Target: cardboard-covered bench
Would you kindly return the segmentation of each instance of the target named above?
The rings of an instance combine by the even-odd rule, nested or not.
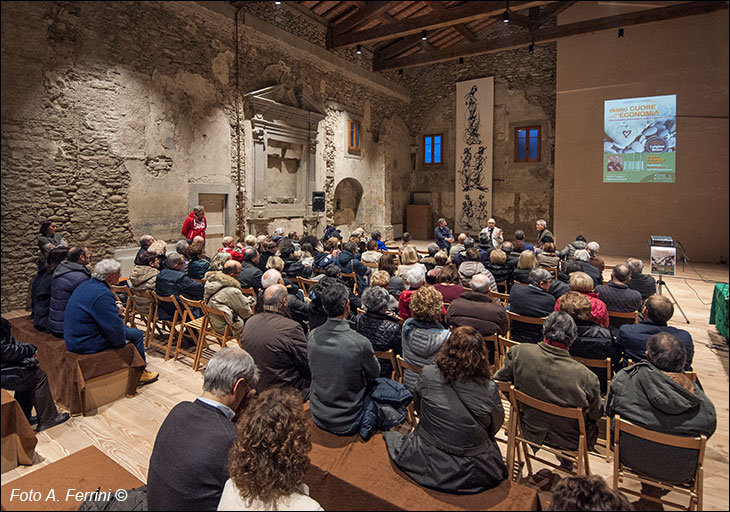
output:
[[[36,355],[41,367],[46,373],[55,401],[74,415],[90,412],[125,395],[130,396],[134,394],[145,366],[144,362],[134,346],[129,343],[122,349],[108,350],[96,354],[82,355],[67,351],[64,341],[50,334],[35,330],[31,317],[22,317],[10,320],[12,328],[11,333],[18,341],[35,345],[38,349]]]

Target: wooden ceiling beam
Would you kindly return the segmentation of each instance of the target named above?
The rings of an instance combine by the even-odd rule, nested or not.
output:
[[[328,49],[352,46],[358,44],[373,43],[384,40],[397,38],[419,33],[423,30],[430,30],[447,27],[462,23],[467,23],[474,20],[501,14],[505,8],[505,3],[500,1],[488,1],[484,2],[470,2],[458,7],[447,9],[442,12],[402,19],[398,23],[377,26],[369,29],[344,33],[340,30],[333,31],[332,37],[328,39]],[[552,1],[524,1],[520,2],[512,2],[510,7],[512,11],[553,3]]]
[[[387,1],[376,1],[367,3],[364,8],[360,8],[358,12],[342,21],[337,23],[333,27],[333,36],[341,35],[366,24],[378,18],[393,6],[397,2]]]
[[[552,18],[569,8],[577,2],[573,1],[561,1],[543,8],[535,20],[535,28],[538,28]]]
[[[728,9],[728,2],[721,1],[711,2],[696,1],[639,11],[545,28],[529,33],[515,35],[452,46],[429,54],[418,54],[398,59],[384,60],[375,55],[372,69],[379,71],[410,68],[447,61],[459,58],[494,53],[526,46],[532,43],[546,43],[569,37],[606,30],[708,13]]]
[[[453,26],[453,28],[469,41],[473,42],[477,40],[476,35],[463,24],[460,23]],[[448,8],[444,6],[438,1],[427,1],[426,4],[431,7],[434,12],[442,12],[447,10]]]

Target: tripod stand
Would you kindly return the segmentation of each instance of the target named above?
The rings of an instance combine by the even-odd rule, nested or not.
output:
[[[665,281],[659,275],[657,279],[658,289],[658,294],[662,296],[662,286],[664,286],[669,294],[674,304],[676,304],[678,308],[685,320],[688,325],[690,322],[676,299],[669,288]]]

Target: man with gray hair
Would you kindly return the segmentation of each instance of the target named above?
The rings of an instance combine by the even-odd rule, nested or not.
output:
[[[145,253],[150,245],[156,241],[152,235],[147,234],[140,237],[140,248],[137,253],[135,257],[134,264],[137,265],[141,265],[140,259],[141,255]]]
[[[485,234],[485,239],[491,244],[493,248],[499,248],[501,243],[504,241],[503,236],[503,229],[496,227],[496,222],[494,218],[490,218],[487,222],[487,227],[483,228],[480,234],[483,233]]]
[[[309,331],[307,323],[309,319],[309,312],[308,305],[289,290],[288,289],[287,302],[287,315],[299,323],[306,334]],[[255,310],[257,314],[263,312],[264,300],[264,291],[271,286],[279,284],[285,286],[285,282],[280,272],[275,269],[269,269],[261,276],[262,290],[258,292]]]
[[[241,272],[239,276],[239,280],[243,288],[252,288],[257,293],[263,289],[261,279],[263,274],[259,266],[260,259],[258,251],[252,247],[247,247],[243,253],[243,259]]]
[[[380,250],[387,251],[387,247],[383,241],[382,243],[381,236],[382,236],[380,231],[376,230],[375,230],[371,232],[371,239],[377,241],[377,249]]]
[[[173,252],[168,255],[166,259],[165,266],[158,274],[155,285],[155,291],[158,296],[169,296],[174,295],[177,300],[180,295],[192,300],[199,300],[203,299],[204,293],[204,284],[191,279],[183,270],[184,262],[183,256],[178,253]],[[162,320],[172,320],[176,311],[174,305],[168,302],[160,301],[158,305],[158,317]]]
[[[553,279],[553,274],[542,268],[536,268],[530,272],[528,286],[516,284],[512,286],[510,293],[509,309],[513,312],[525,316],[539,318],[547,316],[554,308],[556,300],[549,292]],[[511,338],[517,341],[524,342],[537,343],[541,338],[541,326],[520,322],[511,322]]]
[[[207,221],[205,217],[205,208],[201,205],[196,205],[184,222],[181,232],[190,244],[196,236],[202,236],[204,239],[206,235]]]
[[[122,319],[125,311],[123,305],[115,299],[110,287],[118,283],[121,273],[121,264],[115,259],[104,259],[95,265],[91,278],[80,284],[74,291],[69,299],[65,312],[64,331],[64,340],[68,351],[81,354],[94,354],[105,350],[123,348],[128,341],[134,344],[142,359],[146,362],[144,346],[144,333],[140,330],[126,326]],[[144,370],[138,384],[143,385],[156,381],[159,373]]]
[[[599,272],[601,276],[605,268],[605,263],[603,259],[598,256],[600,249],[600,245],[595,241],[591,241],[586,245],[586,249],[590,255],[588,262],[595,267]]]
[[[246,351],[236,347],[227,347],[217,352],[209,361],[204,374],[203,393],[194,402],[184,401],[173,407],[158,431],[150,460],[147,483],[148,510],[216,510],[225,484],[229,476],[228,454],[236,436],[236,420],[255,394],[254,388],[258,380],[258,370],[253,359]]]
[[[437,244],[439,248],[445,250],[447,254],[450,249],[451,245],[454,241],[454,239],[450,229],[447,226],[447,221],[443,218],[439,218],[437,222],[437,226],[434,231],[434,236]]]
[[[260,392],[273,387],[294,387],[302,393],[303,402],[308,400],[311,377],[307,354],[307,342],[302,326],[288,316],[288,296],[286,288],[283,284],[275,284],[266,288],[263,294],[263,310],[247,321],[243,330],[242,347],[251,354],[261,373],[256,389]]]
[[[617,264],[613,269],[611,275],[611,280],[605,285],[600,285],[595,288],[595,292],[598,293],[598,298],[604,302],[609,311],[626,312],[640,311],[642,306],[642,300],[641,295],[638,291],[630,289],[628,285],[631,278],[629,268],[624,264]]]
[[[469,326],[476,328],[482,336],[489,336],[493,334],[506,335],[509,327],[507,316],[504,308],[498,303],[493,301],[488,294],[490,290],[490,279],[484,274],[474,274],[471,279],[471,291],[467,291],[450,303],[446,316],[446,322],[450,327]],[[494,352],[494,347],[490,346],[490,358]]]
[[[597,268],[589,263],[590,255],[588,251],[584,249],[574,251],[574,261],[580,266],[582,271],[589,275],[592,279],[594,283],[594,287],[601,285],[603,281],[601,273],[599,272]]]
[[[436,267],[437,264],[434,258],[435,254],[439,251],[439,247],[436,243],[432,242],[427,245],[428,256],[422,258],[419,262],[425,266],[428,272],[429,271]]]
[[[464,233],[460,233],[457,238],[457,242],[451,247],[449,251],[449,255],[452,261],[453,261],[456,256],[461,252],[465,250],[464,242],[468,236]]]
[[[656,281],[652,275],[642,273],[643,269],[643,263],[641,259],[631,257],[627,259],[626,264],[629,269],[631,277],[630,281],[628,283],[628,287],[634,290],[639,291],[643,300],[645,300],[652,295],[656,293]]]
[[[574,320],[565,312],[552,312],[544,322],[542,340],[539,344],[523,343],[512,348],[507,352],[504,364],[494,376],[495,380],[510,382],[520,391],[534,398],[563,407],[579,407],[584,410],[588,449],[592,449],[597,438],[597,421],[602,414],[599,380],[593,372],[570,355],[569,349],[576,337],[577,330]],[[529,441],[562,449],[576,450],[578,446],[578,427],[575,421],[546,415],[526,407],[521,414],[524,435]],[[565,460],[560,464],[567,469],[572,468],[572,462]]]
[[[547,228],[547,224],[544,219],[540,219],[536,221],[536,229],[538,233],[536,244],[536,248],[541,248],[542,244],[547,240],[544,239],[549,238],[554,240],[554,236]]]

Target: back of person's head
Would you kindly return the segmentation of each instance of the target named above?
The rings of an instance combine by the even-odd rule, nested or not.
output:
[[[343,244],[343,251],[349,252],[353,254],[357,252],[357,245],[356,243],[352,241],[348,241]]]
[[[490,289],[490,280],[486,275],[481,273],[477,273],[472,276],[471,281],[471,287],[472,291],[479,293],[486,294]]]
[[[258,251],[255,249],[250,247],[246,249],[245,249],[243,253],[243,260],[246,262],[251,262],[256,259],[258,255]]]
[[[458,243],[462,243],[462,245],[464,241],[467,237],[466,233],[461,233],[458,235],[457,242]]]
[[[69,250],[67,257],[68,261],[78,263],[81,257],[85,255],[87,248],[86,246],[72,246]]]
[[[505,264],[507,255],[503,250],[499,249],[495,249],[489,253],[490,263],[497,264]]]
[[[388,272],[390,276],[395,276],[397,268],[395,264],[394,256],[390,253],[385,253],[378,259],[378,269]]]
[[[390,280],[390,275],[385,271],[378,270],[372,274],[369,285],[372,287],[380,287],[387,288]]]
[[[144,253],[139,257],[140,265],[145,266],[150,266],[152,262],[157,261],[158,261],[157,255],[148,251]]]
[[[486,228],[479,232],[478,237],[480,243],[484,244],[488,243],[490,238],[489,235],[488,231],[486,229],[488,228]]]
[[[190,255],[199,258],[204,254],[205,250],[205,239],[200,239],[199,240],[197,236],[190,245]]]
[[[283,236],[284,230],[284,228],[282,227],[276,227],[273,233],[274,236]]]
[[[289,259],[295,251],[295,248],[292,242],[287,239],[286,241],[281,244],[279,251],[281,258]]]
[[[240,273],[241,268],[241,264],[237,261],[233,260],[228,260],[223,266],[222,272],[227,275],[234,276]]]
[[[274,269],[270,269],[263,273],[261,278],[262,286],[265,289],[269,287],[278,283],[282,279],[282,275],[278,270]]]
[[[539,287],[541,283],[549,281],[553,279],[553,274],[549,272],[543,268],[534,268],[530,273],[528,277],[528,283]]]
[[[628,511],[633,510],[632,506],[624,494],[620,491],[611,489],[600,475],[592,475],[590,476],[573,476],[563,478],[558,484],[553,492],[552,500],[547,510],[552,511]]]
[[[235,244],[235,240],[233,236],[224,236],[221,241],[222,246],[227,247],[230,245],[234,245]]]
[[[435,253],[434,258],[435,261],[438,266],[442,266],[446,265],[447,262],[449,257],[447,253],[442,250],[440,250]]]
[[[267,261],[266,268],[269,269],[273,268],[283,273],[284,267],[284,263],[283,259],[277,256],[270,256]]]
[[[569,276],[571,274],[575,272],[581,272],[583,269],[581,265],[579,263],[575,262],[571,262],[566,264],[563,268],[563,272],[567,275]]]
[[[212,258],[209,267],[209,271],[220,271],[223,267],[226,262],[231,260],[232,256],[229,252],[225,251],[220,251],[215,254]]]
[[[220,350],[212,357],[205,368],[203,389],[215,395],[220,396],[231,394],[236,383],[239,379],[245,379],[248,384],[253,387],[258,380],[259,372],[252,357],[244,350],[238,347],[228,347]]]
[[[325,268],[325,275],[328,277],[336,278],[340,278],[341,276],[341,269],[338,265],[334,264],[331,264]]]
[[[146,234],[141,237],[140,238],[140,245],[142,248],[146,248],[154,241],[154,237],[152,235]]]
[[[514,249],[514,246],[512,242],[507,241],[503,243],[502,243],[500,247],[500,249],[506,253],[506,254],[510,254]]]
[[[173,252],[168,255],[165,261],[166,266],[171,269],[176,269],[176,267],[184,262],[184,256],[176,252]],[[221,268],[222,270],[222,265]]]
[[[418,257],[417,250],[412,246],[406,246],[401,252],[401,257],[400,257],[402,265],[409,265],[413,264],[418,263],[419,259]]]
[[[439,250],[439,246],[435,243],[434,244],[433,242],[428,244],[427,248],[428,254],[430,257],[434,257],[435,255]]]
[[[574,256],[575,261],[577,261],[588,262],[590,259],[590,255],[588,251],[584,249],[579,250],[575,251]]]
[[[553,243],[553,245],[555,241],[553,237],[549,235],[545,235],[542,239],[543,243]]]
[[[366,249],[369,251],[375,251],[377,248],[377,240],[375,239],[370,239],[366,244]]]
[[[570,347],[577,336],[577,330],[576,325],[572,317],[566,313],[561,311],[553,311],[543,323],[543,339],[549,340],[565,344]]]
[[[647,358],[649,362],[659,369],[666,372],[681,372],[685,366],[686,360],[686,352],[680,341],[673,335],[664,330],[649,337],[647,341]]]
[[[586,273],[581,271],[577,271],[571,273],[569,277],[569,284],[570,290],[581,292],[585,293],[592,292],[594,288],[594,282],[592,278]]]
[[[299,238],[295,230],[287,234],[287,238],[291,240],[299,240]]]
[[[455,284],[460,282],[460,278],[459,273],[457,268],[455,264],[450,264],[444,266],[438,274],[436,278],[436,282],[439,283]]]
[[[596,253],[600,252],[600,245],[595,241],[591,241],[586,245],[586,249],[591,252]]]
[[[304,476],[309,464],[308,453],[312,447],[309,437],[310,430],[305,413],[302,407],[300,394],[291,388],[273,388],[263,392],[254,399],[238,422],[237,434],[229,454],[229,472],[231,480],[243,500],[262,503],[266,510],[278,510],[279,499],[284,499],[298,491],[304,480]]]
[[[95,265],[91,275],[94,278],[101,281],[105,281],[109,276],[117,272],[121,269],[121,264],[116,260],[112,258],[108,258],[100,261]]]
[[[526,233],[522,230],[516,230],[514,235],[516,240],[524,240],[525,234]]]
[[[286,287],[280,284],[276,284],[269,286],[264,290],[263,297],[263,305],[268,306],[272,306],[278,308],[280,308],[285,298],[287,298],[288,293]]]
[[[163,240],[156,240],[147,248],[147,252],[150,252],[157,255],[163,255],[166,253],[167,243]]]
[[[371,238],[377,241],[381,239],[381,235],[380,231],[376,230],[375,230],[371,232]]]
[[[332,250],[336,247],[336,243],[333,242],[331,238],[326,240],[322,243],[324,253],[325,252],[332,252]]]
[[[55,270],[61,262],[67,258],[69,252],[69,248],[64,246],[60,246],[52,249],[49,252],[46,258],[46,265],[49,271]],[[144,253],[143,256],[147,254],[148,253]]]
[[[552,242],[544,242],[542,245],[542,249],[544,253],[554,253],[556,249],[554,243]]]
[[[411,234],[408,232],[403,232],[402,237],[402,242],[405,243],[410,242],[411,240]]]
[[[463,244],[466,250],[467,249],[474,247],[475,243],[474,239],[470,237],[468,237],[464,240]]]
[[[249,234],[244,237],[244,245],[247,246],[252,247],[256,245],[256,237],[253,235]]]
[[[643,268],[643,263],[641,259],[635,258],[627,258],[626,264],[629,269],[632,276],[641,275]]]
[[[261,243],[261,247],[263,251],[267,252],[272,253],[276,251],[276,243],[272,240],[268,238],[265,238]]]
[[[343,283],[335,282],[318,292],[317,296],[320,300],[325,312],[330,318],[342,316],[345,313],[349,296],[348,289]]]
[[[591,313],[592,305],[588,297],[576,291],[570,291],[565,293],[558,299],[560,310],[570,315],[574,320],[589,321],[591,320]]]
[[[306,235],[300,238],[300,244],[303,248],[304,244],[310,243],[309,244],[313,247],[311,248],[315,249],[319,246],[319,241],[315,236],[311,235]]]
[[[612,277],[617,281],[624,284],[629,281],[631,276],[630,271],[627,265],[623,264],[617,264],[612,271]]]
[[[538,265],[537,260],[534,252],[530,251],[524,251],[520,254],[517,265],[517,268],[526,269],[535,269]]]
[[[421,286],[411,297],[410,307],[413,318],[418,321],[425,322],[437,322],[441,319],[443,303],[443,298],[440,292],[431,286]]]
[[[379,312],[388,306],[390,296],[386,289],[378,286],[373,286],[372,284],[363,292],[361,300],[366,311],[373,312]]]
[[[425,280],[425,273],[423,267],[417,266],[406,271],[403,277],[411,289],[419,288],[424,284]]]
[[[446,384],[460,380],[473,381],[488,381],[491,377],[488,347],[475,327],[463,326],[454,329],[439,351],[436,357],[435,362]]]
[[[654,322],[661,323],[666,323],[673,317],[674,309],[672,302],[667,298],[661,295],[656,294],[647,298],[645,305],[648,318]]]
[[[479,252],[476,248],[472,247],[470,248],[469,248],[465,251],[466,255],[466,260],[468,261],[477,262],[475,261],[480,261],[480,256]]]
[[[576,241],[579,241],[586,242],[586,238],[582,235],[578,235],[576,238]]]
[[[175,249],[177,253],[182,255],[184,256],[189,254],[190,252],[190,246],[187,241],[188,240],[182,239],[176,243]]]
[[[315,252],[314,246],[311,243],[307,242],[300,242],[301,252],[304,253],[308,253],[311,257]]]

